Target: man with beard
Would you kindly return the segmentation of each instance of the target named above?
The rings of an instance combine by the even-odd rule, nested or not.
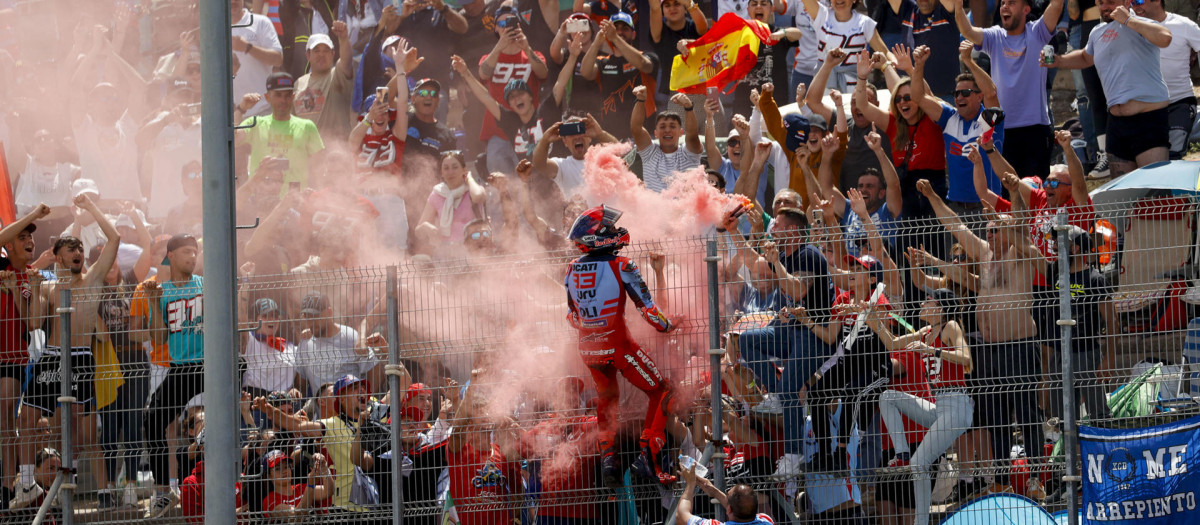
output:
[[[249,174],[252,178],[262,172],[263,176],[279,179],[271,182],[280,184],[279,194],[280,198],[291,190],[308,188],[310,160],[326,147],[313,121],[293,115],[295,81],[288,73],[272,73],[265,82],[266,93],[261,97],[267,100],[271,108],[271,115],[256,120],[246,119],[240,124],[246,128],[236,132],[237,145],[250,144]],[[259,95],[251,94],[245,96],[235,109],[234,120],[238,122]]]
[[[77,307],[70,318],[70,341],[61,340],[61,327],[53,322],[45,324],[40,320],[32,320],[31,326],[35,324],[46,331],[46,350],[31,371],[28,386],[22,401],[27,411],[39,410],[42,415],[53,419],[52,426],[58,428],[57,420],[63,417],[74,417],[73,438],[82,450],[81,457],[89,457],[94,463],[96,478],[106,480],[103,459],[97,448],[94,377],[95,361],[92,354],[92,342],[98,321],[99,309]],[[69,236],[60,238],[53,247],[59,274],[59,280],[43,289],[43,300],[51,313],[61,306],[59,292],[65,288],[75,291],[87,289],[100,285],[115,261],[121,235],[88,195],[82,194],[74,200],[75,206],[89,213],[97,222],[108,240],[97,262],[89,268],[84,268],[85,255],[81,240]],[[60,362],[64,353],[68,351],[72,362],[71,389],[75,403],[62,403],[67,410],[66,415],[58,410],[61,391],[59,376]],[[32,486],[20,482],[16,489],[16,500],[27,497]]]
[[[170,359],[170,366],[164,379],[152,395],[143,418],[143,428],[150,465],[156,481],[156,494],[152,500],[149,512],[151,518],[160,517],[179,502],[179,497],[171,490],[165,490],[163,482],[169,480],[168,447],[166,429],[183,412],[188,401],[203,391],[203,278],[194,274],[199,256],[198,240],[188,234],[177,234],[168,241],[166,262],[169,267],[170,279],[163,281],[145,281],[143,287],[150,307],[147,312],[150,338],[157,344],[167,343]]]
[[[656,86],[655,76],[659,63],[657,54],[636,49],[637,33],[632,15],[625,12],[619,12],[599,23],[599,31],[581,60],[580,75],[589,80],[598,80],[605,98],[601,103],[602,110],[597,116],[603,129],[615,131],[621,139],[626,138],[623,131],[630,111],[635,102],[632,91],[638,85]],[[611,49],[611,55],[599,56],[600,50],[606,42]],[[651,113],[655,110],[652,99],[646,110]]]
[[[1052,139],[1048,108],[1047,73],[1041,66],[1042,56],[1037,51],[1050,42],[1064,6],[1064,0],[1051,0],[1042,17],[1034,22],[1026,21],[1033,8],[1031,0],[1001,0],[999,8],[1000,25],[982,29],[972,26],[963,9],[955,9],[956,23],[966,39],[980,47],[992,58],[991,75],[995,82],[1000,103],[1006,114],[1005,131],[1007,138],[1005,157],[1020,176],[1036,176],[1046,177],[1049,173]]]
[[[327,297],[319,291],[313,291],[306,295],[300,305],[301,326],[304,331],[297,352],[296,364],[299,374],[298,387],[301,392],[349,375],[368,377],[373,385],[384,385],[383,365],[378,359],[386,356],[387,343],[381,334],[375,333],[360,339],[360,331],[336,322],[334,311]]]
[[[1085,48],[1057,57],[1043,67],[1079,69],[1095,66],[1100,76],[1110,115],[1107,148],[1112,176],[1119,176],[1151,163],[1169,160],[1169,123],[1168,118],[1169,92],[1161,71],[1160,48],[1168,48],[1173,38],[1168,28],[1149,19],[1134,15],[1120,0],[1102,0],[1097,2],[1104,22],[1093,29]]]
[[[13,419],[26,375],[25,370],[28,360],[26,335],[35,322],[40,324],[41,312],[41,278],[38,272],[28,270],[36,255],[33,233],[36,229],[35,220],[48,216],[52,211],[45,203],[37,205],[29,214],[0,230],[0,241],[8,255],[7,260],[0,259],[0,266],[7,265],[0,273],[0,340],[0,415],[0,444],[4,467],[0,492],[0,509],[12,499],[11,489],[18,464],[22,465],[22,481],[27,484],[33,481],[33,466],[34,446],[25,429],[32,433],[36,427],[39,412],[31,410],[21,411],[19,425]],[[18,439],[18,425],[22,430],[22,439]]]
[[[294,93],[295,115],[315,122],[323,140],[341,139],[350,133],[352,119],[351,98],[354,76],[354,66],[348,30],[344,21],[335,21],[330,32],[337,37],[337,55],[334,54],[334,43],[329,35],[317,34],[310,36],[306,46],[310,69],[308,73],[297,78]]]

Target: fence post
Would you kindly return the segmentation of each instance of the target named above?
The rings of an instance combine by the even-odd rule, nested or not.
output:
[[[76,404],[72,389],[72,364],[71,315],[74,310],[71,305],[71,290],[64,279],[59,279],[60,291],[59,306],[56,311],[60,317],[60,365],[59,369],[61,390],[58,400],[60,417],[61,437],[61,457],[63,482],[60,487],[59,499],[63,512],[63,521],[65,525],[73,525],[73,500],[76,478],[73,456],[73,417]]]
[[[1062,373],[1062,394],[1064,429],[1063,433],[1066,474],[1063,478],[1068,496],[1067,516],[1069,525],[1078,525],[1077,485],[1081,480],[1076,468],[1076,459],[1078,447],[1076,414],[1077,406],[1074,394],[1072,352],[1072,328],[1077,323],[1072,319],[1070,280],[1071,273],[1069,255],[1073,247],[1069,235],[1070,228],[1065,210],[1060,208],[1057,215],[1057,243],[1059,298],[1060,313],[1057,324],[1060,328],[1060,353]],[[1081,258],[1088,254],[1080,254]]]
[[[719,303],[718,258],[716,240],[711,239],[706,242],[706,254],[708,289],[708,312],[710,347],[709,354],[710,358],[712,430],[714,485],[721,491],[725,491],[724,452],[720,445],[723,437],[722,421],[721,374],[721,359],[724,352],[720,343],[720,322]],[[723,520],[727,519],[724,508],[717,504],[718,519]]]
[[[400,525],[403,521],[403,508],[404,504],[402,467],[404,460],[401,445],[401,424],[399,414],[403,392],[400,392],[399,376],[389,372],[388,377],[391,407],[389,412],[390,416],[392,461],[392,470],[391,474],[394,500],[392,507],[392,525]],[[388,368],[395,370],[399,364],[399,349],[398,302],[397,293],[398,285],[397,266],[387,266],[386,291],[386,304],[388,340]]]

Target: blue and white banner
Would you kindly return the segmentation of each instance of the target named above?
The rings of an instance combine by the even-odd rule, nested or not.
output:
[[[1183,421],[1149,428],[1121,430],[1081,427],[1079,431],[1083,469],[1083,515],[1085,524],[1105,523],[1182,524],[1200,520],[1196,495],[1200,487],[1200,415]]]

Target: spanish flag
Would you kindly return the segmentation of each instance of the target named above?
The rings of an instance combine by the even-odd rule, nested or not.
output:
[[[680,54],[675,57],[672,66],[669,86],[671,90],[689,94],[704,94],[708,87],[720,87],[742,78],[755,67],[760,46],[764,42],[772,44],[769,28],[759,21],[744,19],[733,13],[725,13],[705,34],[688,45],[689,53],[686,59]]]

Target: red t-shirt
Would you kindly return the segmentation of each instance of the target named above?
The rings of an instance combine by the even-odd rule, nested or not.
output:
[[[358,156],[357,165],[361,171],[384,171],[398,176],[402,175],[401,166],[407,141],[400,140],[390,129],[379,135],[366,134],[363,139]]]
[[[449,465],[450,491],[456,506],[462,525],[509,525],[512,514],[505,501],[511,493],[511,483],[520,481],[520,474],[515,465],[506,462],[498,445],[492,444],[490,451],[480,451],[468,444],[464,444],[461,451],[453,452],[447,447],[446,455]]]
[[[528,432],[521,444],[527,457],[541,458],[540,469],[541,493],[539,508],[539,515],[586,520],[598,519],[597,505],[580,504],[579,495],[596,488],[594,473],[598,458],[595,452],[597,448],[598,420],[593,416],[588,417],[554,418],[541,422]]]
[[[889,388],[928,400],[933,400],[930,391],[925,362],[920,354],[906,350],[892,351],[890,357],[898,361],[905,371],[905,375],[901,377],[893,376],[892,381]],[[926,433],[926,429],[902,414],[905,437],[909,444],[919,443],[923,440]],[[883,449],[894,448],[890,440],[890,435],[885,432],[883,436]]]
[[[892,147],[893,164],[897,167],[903,166],[907,157],[908,170],[946,170],[945,148],[942,129],[926,114],[915,126],[909,126],[909,141],[907,147]],[[886,133],[893,141],[898,133],[896,115],[889,116],[889,122]]]
[[[277,492],[273,490],[262,500],[262,508],[264,512],[269,512],[273,510],[278,506],[282,504],[287,504],[294,507],[299,504],[307,487],[307,483],[298,483],[290,487],[291,496]],[[312,508],[323,508],[328,506],[331,502],[331,497],[327,499],[313,502]]]
[[[205,493],[204,488],[204,462],[202,460],[197,462],[190,475],[183,480],[180,486],[180,507],[188,523],[196,525],[203,524],[205,515],[204,506]],[[243,506],[240,482],[235,482],[235,506],[239,508]]]
[[[534,104],[538,104],[538,95],[542,81],[533,72],[530,60],[524,51],[513,54],[500,54],[492,76],[487,79],[481,79],[491,95],[503,109],[512,110],[504,96],[504,89],[511,80],[522,80],[527,83],[534,97]],[[495,135],[507,140],[512,139],[499,129],[498,123],[491,113],[486,113],[480,135],[480,140],[485,142]],[[481,56],[480,65],[484,63],[491,54]],[[534,52],[538,58],[545,62],[543,54],[539,52]]]
[[[26,364],[28,360],[27,345],[25,338],[27,330],[27,324],[19,312],[14,294],[5,292],[0,294],[0,363],[22,365]],[[21,271],[16,273],[18,284],[17,290],[21,293],[21,300],[28,302],[32,297],[32,293],[28,286],[27,272]]]

